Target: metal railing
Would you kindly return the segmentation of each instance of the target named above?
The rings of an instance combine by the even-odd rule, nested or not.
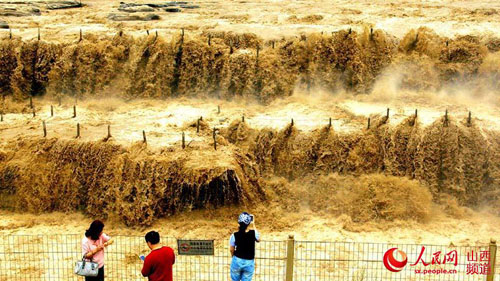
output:
[[[482,280],[494,281],[494,266],[490,275],[467,273],[471,268],[470,253],[490,253],[496,255],[496,243],[471,246],[435,245],[425,245],[425,250],[421,257],[423,261],[430,264],[426,266],[422,263],[412,266],[419,258],[423,245],[409,244],[297,241],[291,236],[287,241],[263,241],[256,246],[256,269],[253,281],[310,281],[342,280],[349,281],[374,280]],[[73,268],[76,261],[81,258],[81,245],[82,235],[10,235],[0,237],[0,281],[14,280],[31,281],[84,280],[73,274]],[[188,281],[199,280],[229,280],[230,255],[228,241],[224,240],[215,240],[214,256],[193,256],[177,255],[174,267],[174,280]],[[144,280],[140,273],[142,263],[138,256],[149,252],[142,236],[114,236],[115,243],[106,250],[105,276],[107,281]],[[397,248],[407,254],[408,264],[399,272],[391,272],[384,267],[383,258],[385,253],[392,248]],[[452,251],[456,251],[457,266],[451,260],[444,264],[431,264],[434,256],[439,252],[441,258]],[[176,238],[163,238],[162,242],[177,251]],[[432,273],[431,270],[441,270],[456,271],[456,273]],[[419,273],[418,270],[430,270],[428,274]],[[500,280],[498,273],[495,280]],[[491,258],[492,265],[496,262]]]

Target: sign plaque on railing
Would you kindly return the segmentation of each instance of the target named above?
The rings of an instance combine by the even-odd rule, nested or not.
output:
[[[214,240],[177,240],[178,248],[178,254],[181,255],[214,255]]]

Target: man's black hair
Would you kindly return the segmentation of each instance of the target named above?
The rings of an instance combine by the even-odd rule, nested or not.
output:
[[[158,232],[154,231],[149,231],[145,236],[146,243],[147,242],[149,242],[154,245],[158,244],[160,241],[160,234]]]

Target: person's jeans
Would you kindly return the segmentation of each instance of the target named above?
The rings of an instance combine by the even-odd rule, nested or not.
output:
[[[251,281],[254,273],[255,266],[255,262],[256,261],[252,260],[241,259],[235,256],[233,256],[230,268],[230,273],[232,281]]]
[[[85,281],[104,281],[104,266],[100,268],[99,267],[98,275],[95,277],[85,277]]]

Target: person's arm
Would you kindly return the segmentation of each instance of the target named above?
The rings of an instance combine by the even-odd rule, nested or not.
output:
[[[255,233],[255,236],[256,242],[260,242],[260,234],[257,229],[255,222],[255,217],[254,217],[252,222]]]
[[[143,277],[148,277],[151,273],[151,258],[146,257],[143,264],[143,269],[142,267],[141,274],[142,272]]]
[[[235,249],[236,244],[235,246],[235,238],[233,233],[230,238],[229,245],[230,245],[230,249],[231,257],[235,256],[234,255]]]
[[[109,242],[111,239],[109,235],[108,237],[108,235],[104,233],[101,235],[103,243]]]
[[[82,249],[82,256],[86,258],[87,258],[87,256],[90,251],[90,247],[87,242],[86,244],[85,238],[83,241],[82,239],[82,245],[81,243]]]
[[[93,250],[90,250],[90,246],[89,248],[87,245],[86,250],[85,258],[89,259],[91,258],[100,251],[104,249],[104,246],[100,245],[102,246],[95,247],[97,248]]]

